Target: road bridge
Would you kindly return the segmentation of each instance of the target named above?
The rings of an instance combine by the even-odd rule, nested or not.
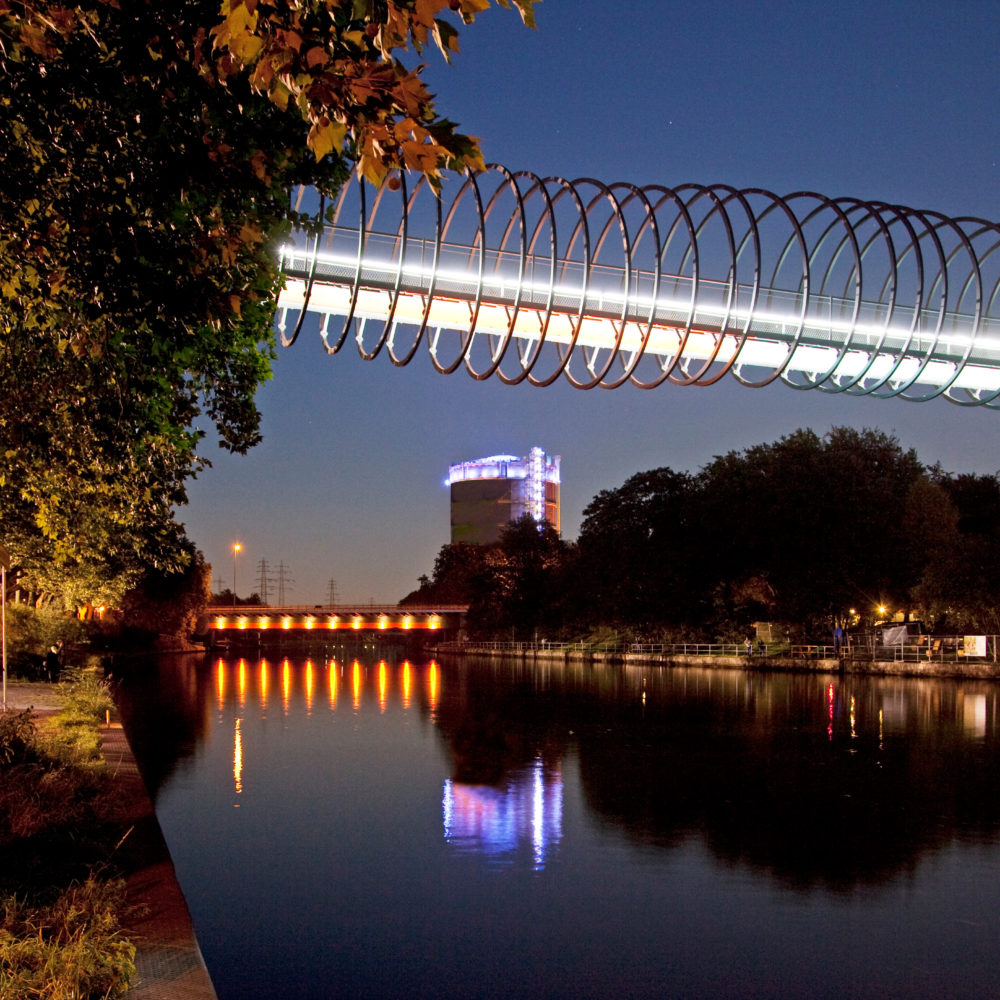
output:
[[[464,604],[428,607],[364,604],[327,606],[236,606],[207,608],[199,622],[199,635],[207,635],[210,645],[228,644],[233,641],[257,642],[280,641],[283,636],[294,636],[299,640],[358,634],[391,635],[397,637],[422,634],[453,635],[461,628],[467,608]]]
[[[385,352],[395,365],[405,365],[423,348],[442,374],[464,369],[475,378],[548,385],[562,377],[578,388],[713,384],[728,374],[747,387],[762,387],[779,380],[794,388],[921,400],[942,397],[963,405],[1000,406],[1000,227],[990,222],[881,203],[802,192],[782,197],[763,190],[687,185],[675,188],[541,177],[493,165],[484,172],[460,177],[437,198],[425,179],[375,191],[359,179],[346,184],[329,213],[321,202],[311,204],[324,223],[313,237],[301,234],[281,252],[287,284],[279,300],[279,328],[286,347],[295,341],[312,313],[328,353],[338,353],[350,339],[367,361]],[[310,208],[309,192],[301,192],[299,210]]]

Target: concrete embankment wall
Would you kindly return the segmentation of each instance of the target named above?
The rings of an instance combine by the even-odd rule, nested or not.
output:
[[[704,656],[696,655],[589,651],[574,649],[467,649],[443,647],[435,651],[438,656],[458,655],[497,660],[516,660],[528,662],[551,663],[561,662],[722,669],[780,672],[802,672],[826,674],[845,673],[878,676],[935,677],[987,679],[1000,679],[1000,664],[989,661],[901,661],[795,657],[791,656]]]

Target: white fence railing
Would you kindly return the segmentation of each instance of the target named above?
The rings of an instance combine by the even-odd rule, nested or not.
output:
[[[943,662],[986,661],[997,662],[1000,657],[1000,636],[920,636],[902,644],[884,645],[874,636],[850,636],[841,644],[777,643],[753,642],[748,650],[746,643],[646,643],[519,641],[461,641],[445,643],[440,647],[465,652],[546,653],[632,655],[756,657],[787,656],[798,659],[861,659],[902,662]]]

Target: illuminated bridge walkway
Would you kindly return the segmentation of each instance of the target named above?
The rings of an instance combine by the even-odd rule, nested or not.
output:
[[[578,388],[713,384],[728,374],[746,386],[761,387],[779,380],[795,388],[922,400],[942,396],[963,405],[1000,406],[1000,226],[882,203],[804,193],[781,197],[765,191],[687,185],[676,188],[542,178],[493,166],[483,173],[450,179],[438,199],[425,181],[376,192],[359,180],[346,185],[317,237],[301,235],[281,255],[288,281],[279,301],[279,327],[286,347],[298,338],[310,313],[328,351],[336,354],[351,338],[365,360],[386,353],[395,365],[405,365],[424,349],[442,374],[464,369],[475,378],[548,385],[563,377]],[[313,192],[303,191],[297,207],[325,215]]]
[[[199,623],[199,634],[207,636],[211,645],[227,644],[231,642],[251,642],[277,641],[294,636],[297,640],[336,638],[346,635],[370,635],[374,633],[398,638],[409,634],[454,633],[461,625],[468,606],[452,605],[432,608],[367,605],[271,607],[242,605],[234,607],[214,607],[206,610]]]

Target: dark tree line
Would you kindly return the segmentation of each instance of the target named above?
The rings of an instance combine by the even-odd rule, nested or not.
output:
[[[585,509],[578,542],[569,544],[527,518],[512,524],[494,546],[446,545],[440,551],[433,572],[408,599],[470,604],[469,621],[473,634],[559,637],[610,627],[637,636],[731,636],[758,619],[783,623],[795,633],[824,634],[836,623],[866,623],[901,612],[941,631],[1000,632],[1000,478],[995,475],[952,475],[923,464],[893,436],[879,431],[835,428],[822,437],[803,429],[771,443],[716,457],[695,475],[662,468],[636,474],[616,489],[601,491]]]

